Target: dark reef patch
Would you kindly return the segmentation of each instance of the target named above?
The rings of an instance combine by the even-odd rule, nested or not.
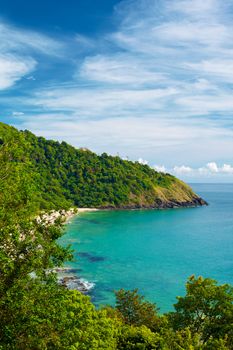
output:
[[[105,261],[106,259],[105,257],[99,256],[94,255],[88,252],[80,252],[76,254],[79,256],[79,257],[87,259],[90,262],[98,262]]]

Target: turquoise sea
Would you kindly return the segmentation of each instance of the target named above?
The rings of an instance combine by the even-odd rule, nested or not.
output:
[[[78,215],[67,225],[66,232],[62,239],[62,244],[71,244],[74,251],[75,261],[66,265],[72,268],[72,272],[88,281],[96,283],[94,288],[89,292],[95,305],[114,304],[114,295],[113,291],[121,288],[130,289],[138,288],[140,292],[150,301],[156,302],[162,312],[172,310],[177,295],[184,295],[184,287],[187,277],[193,274],[213,278],[222,283],[233,283],[233,184],[193,184],[192,188],[210,204],[206,207],[183,209],[131,211],[104,211],[84,213]]]

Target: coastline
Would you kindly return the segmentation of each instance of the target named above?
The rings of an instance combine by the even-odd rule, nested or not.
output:
[[[68,210],[63,209],[56,211],[57,210],[53,210],[47,213],[43,212],[37,217],[37,221],[40,222],[44,222],[45,224],[52,225],[59,218],[63,220],[63,224],[67,224],[69,221],[69,220],[80,213],[87,212],[98,211],[101,209],[93,208],[71,208]]]
[[[104,211],[135,210],[161,210],[170,209],[187,208],[191,208],[205,205],[209,204],[201,198],[199,197],[192,202],[179,203],[171,202],[167,205],[163,204],[157,207],[153,206],[142,207],[138,206],[124,206],[120,208],[113,207],[91,208],[71,208],[68,210],[53,211],[49,213],[43,213],[41,217],[43,221],[47,224],[52,225],[60,217],[63,221],[63,225],[68,224],[71,219],[81,213],[90,212]],[[58,268],[53,269],[57,274],[59,284],[66,288],[80,291],[82,293],[86,294],[95,287],[95,282],[90,282],[75,273],[72,268],[66,266]]]
[[[86,295],[90,290],[94,288],[95,283],[88,281],[81,277],[74,274],[73,269],[69,267],[64,266],[62,267],[56,267],[52,270],[57,273],[58,283],[67,289],[76,290]],[[68,210],[62,210],[56,211],[54,210],[48,213],[43,213],[36,219],[40,222],[44,222],[47,225],[52,225],[57,219],[61,218],[63,221],[63,225],[68,224],[71,219],[81,213],[88,212],[95,212],[101,210],[96,208],[71,208]]]
[[[102,209],[94,208],[77,208],[77,215],[78,213],[87,212],[93,212],[101,210]]]
[[[37,218],[37,222],[43,222],[46,224],[52,225],[59,218],[63,220],[63,224],[67,224],[72,218],[80,213],[89,212],[106,211],[110,211],[115,210],[113,211],[126,210],[158,210],[184,208],[192,208],[196,207],[205,206],[209,204],[200,197],[196,197],[191,201],[180,202],[176,201],[158,201],[152,205],[137,205],[133,204],[123,205],[120,207],[111,206],[111,205],[99,207],[100,208],[92,208],[88,207],[84,208],[80,208],[74,207],[67,210],[63,209],[59,210],[53,210],[47,213],[43,211]]]
[[[90,282],[79,276],[74,272],[75,269],[68,267],[58,267],[53,270],[53,271],[57,273],[58,283],[62,286],[68,289],[73,290],[77,290],[82,293],[86,294],[95,287],[95,283],[94,282]]]

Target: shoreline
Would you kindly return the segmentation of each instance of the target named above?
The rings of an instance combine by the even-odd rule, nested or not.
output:
[[[173,202],[172,205],[168,206],[152,207],[124,206],[120,208],[109,207],[95,208],[71,208],[68,210],[64,210],[56,211],[54,210],[49,213],[43,213],[39,218],[45,222],[46,224],[51,225],[59,218],[64,219],[63,223],[64,225],[68,224],[71,219],[81,213],[89,212],[106,211],[124,211],[131,210],[129,211],[152,210],[179,209],[186,208],[191,208],[203,206],[204,205],[209,205],[200,198],[193,202],[179,203],[179,205]],[[68,289],[77,290],[83,294],[87,294],[95,288],[95,283],[86,280],[82,277],[76,274],[71,267],[64,266],[62,267],[55,267],[54,271],[57,273],[58,283]]]
[[[80,213],[87,212],[91,212],[98,211],[101,209],[93,208],[71,208],[68,210],[63,209],[59,210],[53,210],[47,213],[43,212],[37,217],[37,220],[40,224],[40,222],[44,222],[46,224],[50,225],[54,224],[55,221],[60,218],[60,219],[64,220],[63,224],[67,224],[71,219]]]
[[[95,283],[94,282],[90,282],[76,274],[75,273],[73,268],[69,267],[58,267],[52,270],[57,274],[57,279],[59,284],[64,287],[71,290],[77,290],[83,294],[87,294],[95,287]]]
[[[180,202],[171,201],[169,202],[160,202],[153,205],[123,205],[120,207],[115,207],[110,205],[108,206],[104,206],[97,208],[92,208],[88,207],[84,208],[80,208],[74,207],[67,210],[63,209],[59,210],[53,210],[48,213],[42,212],[37,218],[38,222],[45,222],[45,224],[53,224],[56,220],[60,218],[64,220],[64,224],[67,224],[72,218],[80,213],[90,212],[105,211],[109,211],[132,210],[162,210],[169,209],[188,208],[192,208],[204,206],[209,205],[206,201],[199,197],[195,197],[192,201]]]
[[[94,208],[77,208],[77,215],[78,213],[87,212],[93,212],[101,210],[102,209]]]

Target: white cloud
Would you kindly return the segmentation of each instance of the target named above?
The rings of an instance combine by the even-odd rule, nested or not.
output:
[[[93,39],[77,34],[74,41],[88,47],[95,47],[96,52],[78,63],[73,82],[68,83],[65,89],[51,87],[37,94],[35,99],[29,101],[51,112],[59,109],[77,112],[82,116],[108,117],[113,115],[119,117],[128,115],[129,111],[145,117],[153,113],[156,121],[162,114],[170,116],[172,112],[175,119],[183,116],[195,118],[205,114],[216,113],[232,113],[232,92],[222,84],[231,79],[231,69],[232,61],[225,55],[232,49],[233,53],[232,24],[227,18],[225,5],[219,0],[195,1],[195,4],[189,0],[141,0],[133,1],[129,0],[120,2],[116,7],[116,14],[119,18],[119,27],[117,31],[95,40],[102,45],[99,54]],[[34,46],[38,47],[38,39],[28,41],[35,42]],[[108,47],[103,51],[104,42]],[[34,32],[29,37],[37,37]],[[24,31],[19,37],[25,37]],[[57,46],[55,41],[51,46]],[[8,34],[15,31],[11,29]]]
[[[82,89],[70,87],[66,88],[40,91],[30,103],[52,110],[68,110],[76,113],[80,113],[81,116],[93,116],[98,117],[114,115],[118,117],[129,113],[142,114],[148,108],[151,110],[161,110],[163,106],[166,102],[166,98],[177,93],[176,88],[139,89],[135,90],[131,89],[102,88]]]
[[[55,56],[60,56],[63,54],[64,44],[53,39],[43,34],[15,27],[4,22],[0,18],[0,88],[1,90],[10,88],[12,86],[23,77],[32,72],[36,68],[38,60],[38,55]],[[36,79],[31,75],[25,78],[32,81]]]
[[[223,85],[233,81],[233,63],[231,59],[233,51],[233,26],[227,15],[228,5],[223,5],[220,0],[195,1],[187,0],[142,0],[134,1],[128,0],[120,3],[115,9],[120,19],[119,31],[106,36],[109,42],[116,45],[113,54],[99,54],[87,57],[79,67],[76,77],[96,85],[97,89],[89,88],[90,99],[95,101],[95,95],[99,101],[99,86],[105,95],[106,87],[112,91],[106,93],[110,97],[105,99],[100,97],[103,105],[102,116],[107,114],[109,109],[104,107],[105,102],[107,106],[110,100],[116,100],[112,107],[117,109],[117,115],[125,115],[125,110],[129,110],[127,99],[130,90],[140,85],[140,91],[133,93],[135,97],[135,108],[139,103],[137,95],[141,94],[147,105],[141,106],[145,116],[150,111],[155,112],[155,119],[159,118],[159,113],[170,114],[170,107],[173,111],[174,118],[179,118],[183,115],[187,117],[191,116],[195,118],[201,115],[232,113],[232,92],[227,86]],[[174,93],[160,98],[156,98],[156,103],[151,99],[144,98],[157,89],[167,91],[172,88]],[[122,99],[118,102],[116,97],[119,93],[116,88],[120,84]],[[97,114],[102,112],[97,109]],[[115,97],[113,91],[115,85]],[[88,108],[92,108],[89,103]]]
[[[228,113],[232,115],[233,106],[233,102],[232,93],[227,92],[224,94],[221,92],[217,91],[213,94],[208,93],[200,95],[194,93],[189,95],[177,96],[175,103],[187,111],[187,115],[190,113],[197,116],[200,115],[216,113]],[[219,121],[221,124],[221,119]]]
[[[219,170],[217,164],[214,162],[209,162],[211,163],[207,163],[206,167],[210,172],[217,173]]]
[[[216,91],[217,89],[217,88],[212,82],[211,84],[209,80],[202,78],[200,78],[195,81],[191,87],[192,88],[198,92],[203,91],[201,92],[207,91],[211,91],[209,90]]]
[[[188,56],[191,60],[212,52],[208,51],[224,46],[229,48],[230,43],[232,47],[232,38],[231,33],[232,31],[231,22],[226,20],[227,11],[220,0],[203,2],[203,4],[198,0],[194,2],[189,0],[175,0],[163,1],[159,0],[157,1],[132,1],[124,2],[119,6],[122,8],[121,13],[128,12],[129,14],[123,22],[121,29],[114,36],[118,44],[133,51],[146,52],[153,55],[160,54],[161,46],[169,52],[169,48],[171,56],[166,58],[166,61],[178,54],[176,62],[187,54],[187,49],[190,49],[195,55],[195,57]]]
[[[218,166],[215,162],[209,162],[211,163],[207,163],[206,167],[200,168],[199,171],[202,172],[210,173],[217,174],[215,173],[224,174],[233,174],[233,166],[232,166],[229,164],[223,164],[222,166]]]
[[[222,172],[225,173],[229,174],[233,174],[233,166],[232,166],[228,164],[224,164],[221,169]]]
[[[204,74],[210,75],[212,77],[214,76],[218,78],[222,78],[225,82],[233,82],[233,59],[213,59],[209,60],[205,60],[198,63],[187,63],[187,66]]]
[[[154,165],[153,168],[154,169],[159,172],[166,173],[167,171],[164,165]]]
[[[182,42],[182,45],[188,47],[192,43],[196,45],[204,45],[210,48],[222,43],[223,41],[227,41],[230,37],[228,32],[224,26],[213,24],[208,26],[204,23],[189,22],[185,20],[181,22],[172,22],[162,25],[155,29],[156,36],[170,43],[172,41]]]
[[[32,75],[29,76],[25,78],[28,80],[36,81],[35,80],[37,79]]]
[[[158,166],[161,171],[169,169],[184,176],[197,176],[231,174],[231,165],[193,167],[184,164],[201,164],[213,163],[209,159],[230,163],[227,159],[232,159],[233,139],[232,119],[233,104],[231,84],[233,80],[233,37],[232,12],[228,11],[229,1],[213,0],[130,0],[118,2],[115,15],[119,18],[117,31],[92,39],[77,34],[74,40],[72,51],[67,51],[68,62],[70,56],[79,58],[73,63],[72,80],[64,82],[63,76],[52,84],[36,89],[24,102],[26,109],[19,102],[15,110],[28,110],[30,105],[39,115],[23,116],[25,127],[45,136],[66,140],[76,145],[85,146],[100,152],[106,151],[127,155],[136,160],[138,155],[152,163],[164,164],[164,158],[168,163],[166,167]],[[28,57],[34,52],[60,54],[64,50],[58,42],[37,33],[23,31],[4,25],[0,39],[0,53],[4,50],[15,50],[19,57],[18,51],[29,52]],[[26,73],[10,80],[11,85]],[[83,52],[88,52],[88,56],[84,56]],[[78,56],[81,51],[84,57]]]
[[[156,70],[156,67],[150,62],[134,57],[130,55],[122,54],[117,55],[107,56],[100,55],[89,57],[85,59],[82,65],[79,73],[81,77],[85,79],[114,84],[132,84],[136,85],[157,83],[165,81],[167,77]]]
[[[218,177],[224,175],[232,175],[233,173],[233,167],[229,164],[223,164],[222,166],[218,166],[216,162],[208,162],[206,165],[198,168],[192,168],[188,166],[176,166],[170,171],[173,173],[177,175],[182,175],[187,177],[192,176],[193,178],[197,178],[201,176],[204,177],[212,177],[217,175]]]
[[[64,44],[43,34],[28,30],[23,30],[25,29],[15,27],[4,22],[0,19],[0,52],[22,52],[31,53],[33,49],[35,51],[40,52],[46,55],[56,55],[60,56],[64,48]]]
[[[192,172],[194,170],[191,167],[182,165],[183,166],[175,166],[173,170],[176,174],[188,174]]]
[[[75,40],[79,45],[79,47],[86,49],[91,49],[95,48],[96,44],[96,42],[95,41],[91,39],[86,36],[80,34],[76,34],[75,36]]]
[[[167,6],[168,10],[176,11],[180,13],[183,13],[193,18],[193,17],[199,19],[204,16],[205,17],[210,15],[208,14],[216,15],[219,10],[219,1],[215,0],[195,0],[195,2],[192,0],[181,0],[177,1],[167,2]]]
[[[82,117],[80,113],[74,114],[63,112],[55,112],[51,114],[39,115],[24,115],[22,119],[21,128],[30,129],[38,135],[60,140],[64,140],[78,147],[87,147],[99,153],[106,151],[112,154],[119,154],[124,157],[127,156],[131,159],[137,160],[139,154],[142,159],[147,159],[150,164],[154,164],[156,158],[156,164],[163,164],[166,159],[166,169],[171,169],[174,162],[184,164],[190,161],[190,154],[192,154],[192,161],[198,163],[207,162],[209,157],[220,157],[224,150],[226,159],[232,157],[233,139],[233,132],[228,131],[228,139],[225,141],[226,133],[225,129],[217,129],[213,126],[209,126],[208,130],[203,124],[190,126],[189,124],[170,119],[156,120],[156,124],[153,116],[141,118],[127,115],[127,117],[117,117],[114,115],[107,118]],[[201,141],[205,138],[205,148]],[[18,124],[19,118],[16,119]]]
[[[22,112],[15,111],[11,113],[13,114],[12,115],[17,117],[21,117],[25,114]]]
[[[138,161],[140,164],[147,165],[148,163],[148,161],[141,158],[139,158]]]
[[[31,58],[26,57],[28,58],[23,57],[8,55],[2,56],[4,55],[0,55],[0,90],[6,89],[12,86],[17,81],[27,74],[34,70],[34,69],[36,65],[36,61]]]

